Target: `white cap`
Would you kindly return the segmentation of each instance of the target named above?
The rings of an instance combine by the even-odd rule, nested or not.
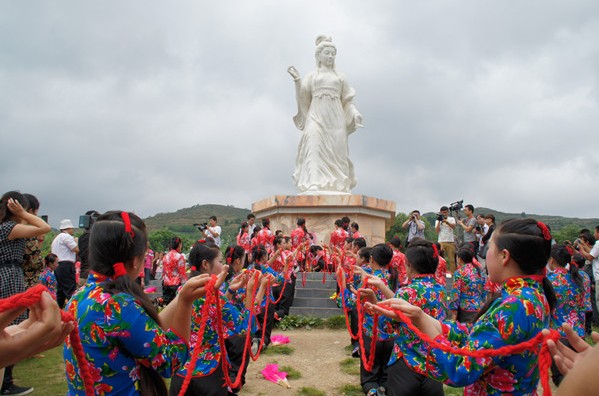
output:
[[[60,223],[59,229],[62,230],[73,228],[74,228],[73,224],[72,224],[71,220],[67,219],[63,219]]]

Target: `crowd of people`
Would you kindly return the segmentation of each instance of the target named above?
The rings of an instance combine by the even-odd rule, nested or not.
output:
[[[201,239],[184,256],[180,237],[173,238],[165,253],[150,250],[145,224],[136,214],[120,211],[93,214],[93,222],[78,242],[73,236],[74,226],[69,220],[62,220],[50,254],[42,258],[38,242],[51,228],[37,214],[39,203],[35,197],[12,191],[3,195],[0,204],[0,299],[7,299],[26,292],[27,287],[40,282],[48,288],[28,309],[5,307],[0,315],[3,334],[0,340],[0,366],[5,368],[1,394],[28,394],[33,389],[16,385],[11,374],[15,362],[63,343],[69,395],[86,394],[86,387],[93,386],[93,393],[158,395],[167,394],[235,395],[242,389],[248,364],[270,345],[273,325],[290,313],[299,272],[324,270],[337,278],[336,302],[347,319],[353,356],[360,359],[360,383],[365,395],[443,395],[443,384],[465,388],[465,395],[536,394],[541,374],[539,367],[540,344],[500,356],[485,353],[507,346],[518,346],[551,329],[559,332],[561,340],[546,341],[553,357],[552,379],[564,395],[572,388],[584,393],[595,388],[581,386],[582,380],[595,384],[585,362],[598,362],[599,353],[582,339],[590,334],[596,296],[590,296],[599,272],[599,230],[582,230],[577,241],[555,243],[547,226],[532,219],[511,219],[496,226],[494,215],[475,216],[473,205],[464,206],[464,219],[454,219],[446,206],[441,208],[434,226],[439,239],[434,242],[424,239],[425,224],[418,210],[413,211],[402,225],[408,231],[406,240],[395,236],[386,242],[369,245],[358,224],[345,217],[334,222],[328,245],[318,245],[301,217],[289,235],[271,230],[269,218],[262,219],[260,227],[251,213],[241,225],[234,245],[220,249],[221,230],[213,216]],[[163,306],[157,306],[144,290],[152,278],[162,280]],[[432,342],[479,353],[470,356],[431,346]],[[81,338],[82,356],[78,353],[78,340],[66,336],[76,327]],[[78,282],[76,261],[81,263]],[[162,378],[171,378],[169,389]],[[65,322],[65,313],[75,320]],[[456,238],[458,226],[463,232]]]

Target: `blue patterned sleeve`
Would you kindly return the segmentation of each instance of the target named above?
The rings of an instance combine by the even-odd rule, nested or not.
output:
[[[128,298],[120,299],[115,295],[115,301],[120,300],[119,306],[114,306],[113,315],[122,317],[114,319],[117,324],[106,334],[116,337],[126,350],[137,359],[150,365],[164,377],[169,378],[186,360],[188,356],[188,345],[181,337],[171,330],[165,331],[154,321],[138,303]]]

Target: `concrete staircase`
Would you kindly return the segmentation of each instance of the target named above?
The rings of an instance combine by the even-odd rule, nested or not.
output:
[[[336,280],[334,274],[325,274],[325,282],[323,285],[323,273],[306,273],[306,286],[302,285],[302,274],[298,273],[294,298],[293,305],[290,310],[290,315],[299,315],[325,318],[343,314],[342,310],[338,308],[334,300],[330,300],[330,296],[336,292]]]

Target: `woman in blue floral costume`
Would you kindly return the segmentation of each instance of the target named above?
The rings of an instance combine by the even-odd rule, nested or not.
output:
[[[437,281],[435,276],[440,256],[433,243],[421,238],[414,238],[406,250],[406,272],[409,282],[394,293],[391,289],[387,288],[375,279],[370,279],[370,284],[376,285],[382,292],[385,298],[399,298],[420,307],[425,313],[439,320],[445,320],[447,312],[446,288]],[[384,326],[386,333],[395,333],[396,335],[392,353],[388,362],[388,368],[387,395],[424,395],[428,396],[443,395],[443,389],[441,383],[426,377],[426,368],[424,362],[419,357],[418,351],[421,341],[404,325],[395,321],[386,320],[380,324]],[[405,344],[411,346],[402,352],[401,346]],[[383,315],[380,319],[389,319]]]
[[[374,360],[371,372],[366,369],[364,361],[369,359],[372,342],[374,322],[374,317],[366,312],[364,316],[363,329],[364,355],[360,361],[360,380],[362,388],[365,394],[370,395],[384,394],[388,376],[387,365],[393,349],[394,331],[388,332],[388,328],[385,324],[386,317],[377,322],[378,334],[375,345]],[[342,296],[345,300],[346,307],[351,308],[356,307],[356,293],[360,292],[365,301],[372,301],[383,298],[382,287],[376,286],[383,286],[387,289],[396,289],[398,284],[398,275],[394,268],[390,273],[389,265],[393,257],[393,250],[388,245],[380,243],[372,247],[369,252],[370,258],[369,265],[355,267],[355,273],[362,275],[360,279],[359,292],[353,286],[342,291]],[[342,277],[343,284],[345,283],[344,272],[339,270],[338,274]],[[361,248],[358,256],[362,251],[367,248]]]
[[[481,310],[479,318],[472,325],[440,321],[424,313],[422,309],[401,299],[393,299],[382,303],[383,307],[401,311],[411,318],[412,322],[430,337],[457,348],[464,347],[474,351],[499,348],[508,345],[516,345],[531,339],[548,326],[552,310],[555,305],[555,295],[551,284],[544,274],[546,264],[549,258],[552,238],[548,229],[543,223],[530,219],[512,219],[501,224],[491,237],[486,261],[490,280],[502,285],[500,294],[490,300]],[[425,363],[429,377],[456,387],[465,386],[464,395],[536,395],[539,378],[538,359],[541,345],[514,355],[490,357],[465,357],[429,348],[418,348],[420,355],[419,359]],[[379,305],[373,308],[396,319],[397,315],[392,311],[384,309]],[[400,347],[404,353],[415,348],[404,342]]]
[[[85,285],[72,296],[66,308],[76,319],[86,360],[92,372],[95,393],[99,395],[165,395],[167,390],[162,377],[170,377],[187,360],[190,331],[192,302],[205,294],[204,286],[210,280],[207,276],[190,279],[173,302],[166,307],[159,315],[149,299],[138,284],[134,281],[143,265],[147,242],[145,223],[133,213],[123,212],[109,212],[98,217],[90,236],[90,274]],[[68,395],[85,395],[84,385],[71,344],[67,340],[64,349]]]
[[[51,254],[46,255],[44,259],[45,265],[44,269],[38,278],[38,282],[46,287],[52,296],[56,301],[57,285],[57,281],[54,272],[58,265],[58,258],[55,254],[49,253]]]
[[[586,310],[592,310],[590,298],[590,279],[586,273],[578,270],[577,266],[571,262],[573,252],[570,247],[562,244],[554,244],[551,249],[551,256],[549,262],[549,267],[550,271],[547,276],[551,282],[556,294],[557,302],[556,308],[552,316],[550,325],[552,329],[558,330],[562,337],[562,342],[566,345],[570,344],[565,338],[565,333],[561,326],[565,323],[571,326],[580,337],[584,337],[585,333],[585,314]],[[563,378],[555,365],[552,368],[552,378],[555,384],[558,386]]]
[[[222,353],[227,351],[221,351],[218,336],[219,330],[224,333],[225,338],[239,334],[245,334],[249,327],[250,311],[253,301],[251,292],[246,292],[245,307],[240,310],[226,296],[219,292],[218,298],[222,300],[222,329],[217,329],[216,320],[216,306],[210,306],[204,333],[201,340],[196,337],[202,322],[202,314],[205,298],[200,298],[194,302],[193,307],[191,328],[190,351],[200,348],[199,357],[192,368],[191,363],[192,351],[187,360],[172,379],[168,395],[178,395],[188,371],[191,371],[192,378],[185,395],[226,396],[230,391],[226,384],[222,364]],[[215,244],[200,242],[195,244],[189,255],[189,261],[192,275],[203,274],[226,274],[229,268],[222,263],[223,259],[220,251]],[[255,279],[251,276],[246,276],[242,275],[233,279],[229,284],[227,294],[230,296],[236,294],[240,288],[245,287],[248,291],[253,289]],[[257,305],[261,301],[255,301]]]
[[[458,268],[454,274],[454,282],[450,297],[449,307],[452,319],[462,323],[469,323],[475,320],[486,299],[486,295],[485,286],[487,281],[485,271],[479,263],[473,261],[474,255],[472,249],[463,246],[457,253],[458,261]]]

